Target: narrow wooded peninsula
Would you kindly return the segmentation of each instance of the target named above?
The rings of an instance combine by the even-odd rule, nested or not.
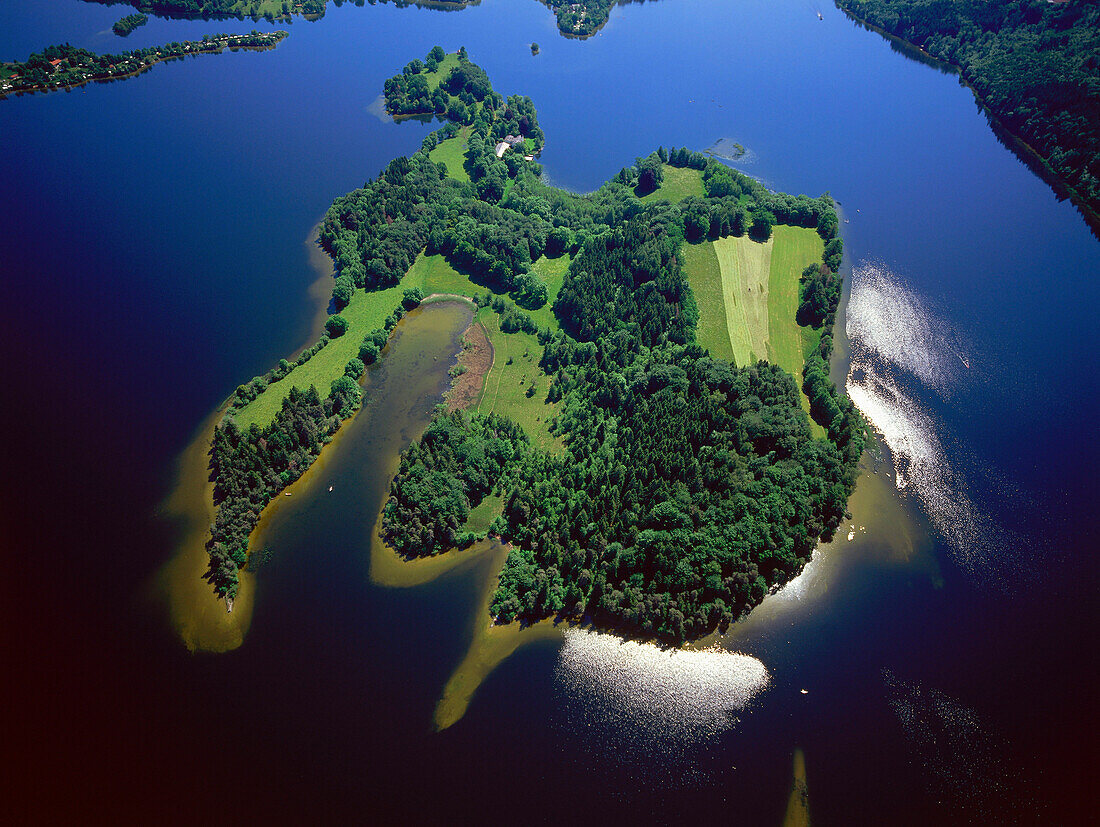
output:
[[[499,623],[556,616],[590,619],[599,626],[681,643],[727,625],[801,570],[819,539],[829,539],[843,517],[864,443],[865,423],[828,378],[831,330],[840,292],[838,219],[831,199],[777,194],[701,153],[660,148],[587,196],[544,185],[536,157],[544,139],[530,98],[499,95],[464,51],[448,55],[437,47],[385,84],[390,112],[437,112],[448,120],[410,157],[398,157],[365,186],[337,199],[324,218],[319,239],[336,264],[335,314],[318,344],[237,390],[210,452],[219,515],[210,542],[209,579],[219,594],[232,600],[238,568],[248,560],[248,537],[264,505],[301,474],[361,399],[355,379],[378,357],[402,313],[433,292],[470,296],[495,355],[479,397],[465,410],[441,410],[425,434],[404,453],[381,519],[381,537],[408,559],[462,548],[491,532],[512,545],[490,610]],[[735,273],[720,262],[731,250],[756,263]],[[742,303],[759,316],[749,339],[738,321]],[[707,326],[701,329],[697,293],[705,297]]]
[[[853,17],[957,68],[994,124],[1008,133],[1008,143],[1061,194],[1072,197],[1096,232],[1100,232],[1100,6],[1088,0],[1016,0],[995,3],[982,0],[837,0],[837,5]]]
[[[114,54],[98,54],[67,44],[49,46],[39,53],[33,53],[25,62],[0,63],[0,97],[13,94],[70,88],[95,81],[103,81],[131,77],[146,71],[159,62],[182,58],[189,55],[218,54],[227,49],[247,49],[260,50],[272,48],[288,35],[285,31],[266,33],[254,31],[244,35],[222,34],[204,36],[201,40],[177,42]]]

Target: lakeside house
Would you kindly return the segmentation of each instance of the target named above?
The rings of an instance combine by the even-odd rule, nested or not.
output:
[[[521,136],[507,135],[502,141],[496,144],[495,151],[496,157],[501,158],[508,149],[523,145],[525,139]]]

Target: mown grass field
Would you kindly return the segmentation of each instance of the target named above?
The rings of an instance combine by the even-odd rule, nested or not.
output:
[[[535,447],[553,451],[562,449],[561,441],[549,433],[549,422],[557,413],[561,403],[547,404],[546,400],[551,380],[539,367],[543,349],[535,336],[520,332],[505,334],[500,330],[499,315],[489,308],[482,308],[476,316],[484,325],[494,350],[493,364],[485,380],[480,400],[473,410],[482,414],[496,413],[510,418],[522,427]],[[534,393],[528,396],[528,391],[533,385]]]
[[[663,168],[663,182],[660,187],[639,199],[646,203],[659,200],[665,200],[675,203],[690,195],[705,196],[705,191],[701,172],[688,168],[672,167],[666,164]]]
[[[737,365],[745,365],[760,359],[775,361],[770,349],[771,339],[769,324],[769,277],[773,248],[773,239],[758,244],[744,236],[718,239],[713,245],[722,275],[723,299],[731,345]],[[791,323],[796,324],[792,313]]]
[[[733,358],[736,364],[744,365],[755,359],[766,359],[792,374],[801,387],[801,373],[807,353],[817,346],[820,332],[798,326],[796,319],[799,297],[799,278],[806,265],[820,260],[824,243],[814,229],[777,225],[768,243],[761,244],[744,237],[729,237],[696,245],[685,244],[682,252],[684,268],[701,313],[696,340],[718,358]],[[811,421],[814,436],[824,436],[824,430]],[[803,408],[809,412],[809,400],[802,394]]]
[[[469,182],[470,178],[463,165],[464,161],[464,156],[468,146],[469,127],[463,127],[458,136],[445,140],[435,147],[429,154],[430,160],[435,163],[444,163],[447,168],[448,177],[463,182]]]
[[[821,260],[825,243],[814,229],[778,225],[773,230],[774,243],[769,276],[769,316],[770,346],[776,364],[800,377],[807,349],[816,347],[820,334],[812,329],[800,327],[795,320],[800,299],[799,279],[805,267]]]
[[[305,389],[314,384],[323,398],[328,395],[332,382],[343,374],[346,363],[358,355],[359,346],[367,333],[382,327],[385,319],[400,304],[405,290],[418,287],[427,295],[442,293],[472,297],[486,292],[486,288],[476,285],[465,275],[458,272],[440,255],[427,256],[421,253],[398,286],[368,293],[361,290],[355,292],[351,301],[340,313],[349,323],[349,329],[343,336],[333,340],[306,363],[267,387],[264,392],[234,415],[237,424],[245,429],[254,423],[263,427],[271,422],[292,387]],[[496,353],[506,353],[490,373],[512,373],[512,366],[503,365],[508,356],[526,363],[533,359],[532,379],[536,373],[543,381],[536,402],[522,395],[525,388],[516,394],[510,393],[507,383],[499,384],[503,402],[491,397],[489,410],[505,411],[494,407],[499,404],[525,409],[538,409],[537,413],[514,417],[535,441],[535,433],[528,424],[544,429],[544,424],[538,421],[550,380],[536,367],[543,351],[535,337],[522,333],[504,334],[499,327],[499,315],[484,308],[478,318],[484,320]],[[531,269],[547,282],[550,299],[546,306],[530,313],[538,325],[558,330],[558,322],[549,309],[560,288],[570,259],[564,256],[557,259],[540,258]],[[547,431],[544,442],[549,445],[552,441]]]

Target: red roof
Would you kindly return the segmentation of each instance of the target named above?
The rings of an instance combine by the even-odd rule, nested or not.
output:
[[[59,65],[62,61],[62,59],[55,59],[48,62],[55,67]]]

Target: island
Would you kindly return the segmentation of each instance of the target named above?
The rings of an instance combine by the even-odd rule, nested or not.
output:
[[[294,15],[300,15],[309,20],[316,20],[324,16],[328,0],[122,0],[140,10],[164,17],[203,18],[230,18],[290,22]],[[615,0],[539,0],[555,14],[560,33],[566,37],[585,38],[594,35],[608,20]],[[427,0],[409,3],[405,0],[393,0],[398,6],[415,5],[419,7],[458,10],[477,3],[481,0]],[[87,0],[112,5],[121,0]]]
[[[95,81],[105,81],[132,77],[147,71],[159,62],[183,58],[188,55],[217,54],[227,48],[233,50],[241,49],[262,50],[273,48],[288,34],[284,31],[261,33],[255,31],[244,35],[221,34],[204,36],[201,40],[178,42],[115,54],[98,54],[67,44],[49,46],[39,53],[32,54],[26,62],[0,63],[0,98],[8,95],[76,87]]]
[[[122,37],[126,37],[137,28],[144,25],[148,22],[148,16],[140,13],[124,16],[112,26],[113,33]]]
[[[318,344],[238,389],[214,436],[210,462],[218,514],[210,540],[208,580],[231,603],[240,566],[248,565],[249,537],[265,504],[301,475],[360,402],[357,378],[380,357],[402,313],[434,294],[466,296],[475,306],[476,339],[489,341],[488,374],[439,411],[423,435],[403,453],[379,522],[382,539],[404,558],[454,553],[491,534],[510,546],[489,610],[495,622],[589,619],[596,627],[678,644],[723,629],[801,571],[818,541],[830,539],[845,514],[867,431],[861,416],[827,376],[843,249],[832,199],[780,194],[696,151],[659,148],[587,196],[544,184],[535,154],[544,139],[530,98],[498,95],[463,50],[447,56],[437,47],[386,83],[387,108],[433,112],[447,121],[410,156],[396,158],[373,180],[333,202],[318,237],[335,264],[334,314]]]
[[[1069,197],[1082,212],[1094,232],[1100,235],[1100,6],[1083,0],[1012,0],[1002,3],[975,3],[964,0],[837,0],[837,5],[852,18],[911,47],[920,57],[937,59],[957,69],[978,100],[998,135],[1063,197]]]

